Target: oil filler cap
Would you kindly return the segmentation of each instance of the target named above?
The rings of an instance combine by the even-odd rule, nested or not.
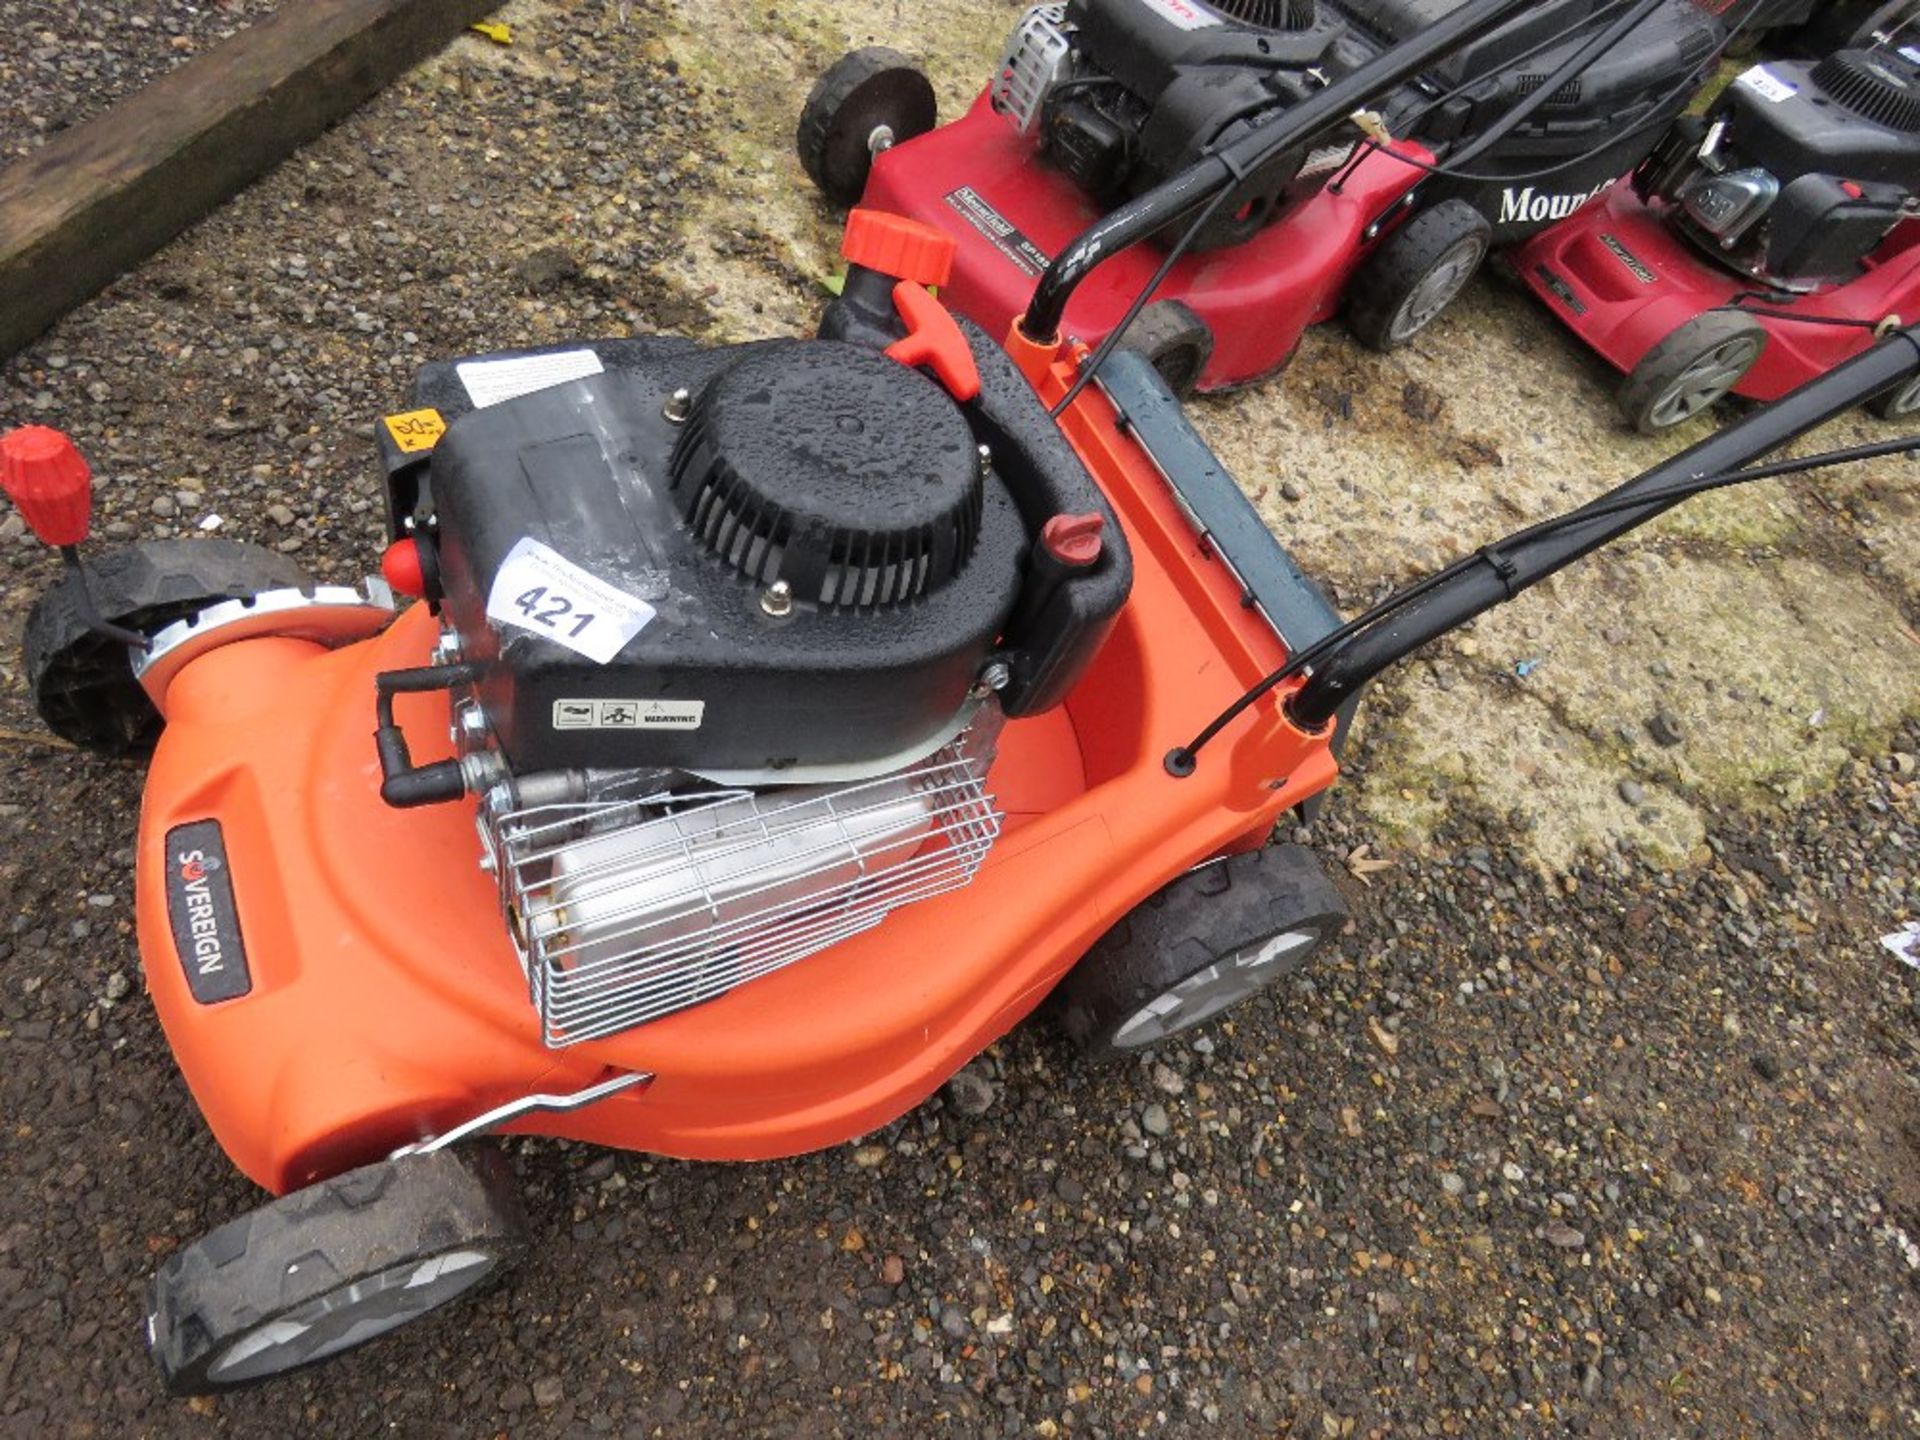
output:
[[[1104,518],[1097,514],[1057,515],[1046,522],[1042,529],[1041,542],[1049,557],[1065,568],[1079,570],[1090,568],[1098,562],[1103,552]]]
[[[57,547],[75,546],[85,540],[91,523],[91,471],[73,441],[63,432],[44,426],[29,426],[13,430],[0,439],[0,483],[26,523],[44,543]]]

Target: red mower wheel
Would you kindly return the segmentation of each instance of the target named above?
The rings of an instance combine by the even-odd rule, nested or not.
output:
[[[1175,396],[1184,400],[1192,394],[1213,354],[1214,338],[1210,328],[1187,305],[1177,300],[1151,302],[1127,330],[1121,347],[1138,353],[1152,363]]]
[[[1051,1001],[1063,1029],[1083,1053],[1094,1059],[1116,1059],[1148,1048],[1210,1021],[1297,970],[1308,956],[1344,926],[1349,910],[1311,852],[1297,845],[1282,845],[1225,859],[1183,875],[1131,912],[1073,967]]]
[[[1347,323],[1354,336],[1370,348],[1384,352],[1402,347],[1424,331],[1458,297],[1479,270],[1491,246],[1491,226],[1486,217],[1463,199],[1449,199],[1414,216],[1375,251],[1354,275],[1347,292]]]
[[[856,49],[834,64],[816,83],[803,108],[796,135],[797,153],[805,171],[828,200],[846,208],[857,204],[863,196],[875,155],[881,150],[931,131],[937,123],[937,102],[930,80],[904,55],[886,46]]]
[[[1633,370],[1618,394],[1623,417],[1642,434],[1653,435],[1698,416],[1733,391],[1759,358],[1768,340],[1764,328],[1751,317],[1726,310],[1712,310],[1697,316],[1677,328],[1647,354]]]

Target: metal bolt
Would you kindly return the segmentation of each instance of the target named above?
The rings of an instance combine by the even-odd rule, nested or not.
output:
[[[1004,662],[996,661],[991,663],[980,673],[980,685],[990,692],[999,692],[1007,687],[1011,679],[1010,667]]]
[[[766,614],[775,618],[784,618],[793,611],[793,596],[791,587],[784,579],[773,583],[761,596],[761,607]]]
[[[676,425],[684,423],[690,416],[692,404],[691,391],[683,386],[673,391],[663,410],[664,418],[671,423]]]
[[[456,742],[463,740],[475,748],[484,746],[491,736],[484,712],[476,705],[467,705],[460,708],[455,738]]]
[[[993,453],[991,447],[985,444],[980,444],[977,450],[979,475],[983,479],[993,472]]]
[[[1377,238],[1380,232],[1379,225],[1370,225],[1364,230],[1365,238],[1370,241]]]
[[[870,133],[867,141],[870,154],[876,156],[892,148],[896,142],[896,136],[891,126],[884,124],[876,126]]]
[[[441,632],[431,653],[430,662],[435,666],[453,663],[459,659],[461,652],[460,637],[456,631],[449,629]]]

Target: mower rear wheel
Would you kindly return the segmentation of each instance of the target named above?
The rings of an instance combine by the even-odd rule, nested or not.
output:
[[[882,149],[929,132],[937,122],[937,100],[930,80],[904,55],[886,46],[854,50],[830,67],[815,84],[803,108],[796,135],[797,154],[807,174],[829,200],[844,207],[856,205],[863,196],[875,155]]]
[[[1134,910],[1088,952],[1061,983],[1052,1002],[1061,1025],[1082,1052],[1096,1059],[1119,1058],[1199,1026],[1293,973],[1311,953],[1345,924],[1348,909],[1313,854],[1301,846],[1284,845],[1226,858],[1180,877]]]
[[[1767,340],[1765,329],[1753,318],[1724,309],[1700,314],[1675,329],[1637,364],[1618,393],[1622,416],[1642,434],[1656,434],[1700,414],[1732,392],[1763,353]]]
[[[141,754],[153,748],[162,720],[132,672],[127,646],[87,629],[80,578],[70,570],[35,603],[27,622],[24,641],[26,675],[35,708],[52,732],[82,748],[114,756]],[[103,554],[86,562],[86,591],[102,619],[150,637],[175,622],[221,602],[275,589],[312,587],[312,578],[288,557],[248,544],[223,539],[151,541]]]
[[[169,1256],[152,1281],[148,1322],[149,1346],[173,1394],[214,1394],[258,1383],[340,1354],[466,1295],[510,1266],[526,1248],[527,1229],[510,1163],[500,1151],[482,1146],[407,1156],[370,1165],[280,1198],[220,1227]]]
[[[1915,376],[1904,383],[1867,401],[1866,408],[1873,417],[1884,421],[1904,420],[1920,412],[1920,376]]]
[[[1184,400],[1193,393],[1212,355],[1215,340],[1209,326],[1185,304],[1173,299],[1148,304],[1125,333],[1121,347],[1138,353],[1151,362],[1176,397]]]
[[[1459,296],[1483,264],[1491,245],[1491,226],[1487,218],[1464,199],[1448,199],[1414,216],[1379,247],[1354,275],[1347,292],[1347,323],[1354,336],[1370,348],[1385,352],[1407,344],[1430,325]]]

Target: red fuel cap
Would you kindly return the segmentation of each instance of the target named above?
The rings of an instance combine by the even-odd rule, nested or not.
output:
[[[950,276],[957,247],[954,237],[934,227],[901,215],[860,207],[850,213],[843,237],[842,255],[850,263],[921,286],[945,286]]]
[[[43,542],[56,547],[79,545],[89,531],[92,493],[90,467],[70,438],[60,431],[44,426],[30,426],[13,430],[0,439],[0,485],[28,525]]]
[[[1055,516],[1045,523],[1041,536],[1042,544],[1049,556],[1061,565],[1074,569],[1085,569],[1097,563],[1103,552],[1104,518],[1097,514]]]

